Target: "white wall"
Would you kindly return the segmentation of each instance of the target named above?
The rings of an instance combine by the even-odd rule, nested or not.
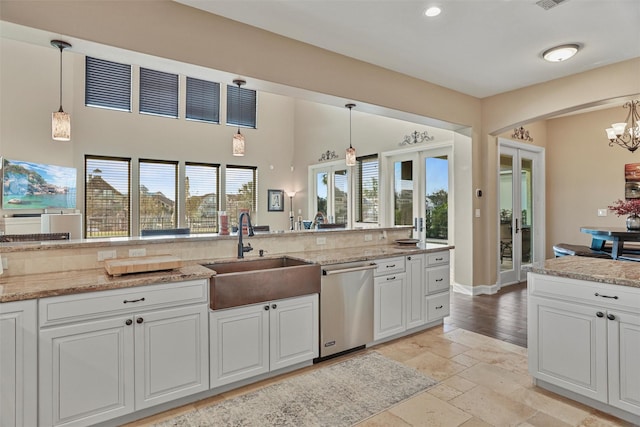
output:
[[[184,120],[184,102],[182,102],[178,119],[138,114],[138,79],[133,79],[133,100],[131,113],[84,106],[84,55],[64,52],[63,108],[72,116],[72,140],[68,142],[56,142],[51,139],[51,112],[57,110],[59,96],[58,83],[59,52],[52,47],[46,48],[2,38],[2,70],[0,84],[2,91],[0,142],[0,154],[9,159],[76,167],[78,172],[78,209],[83,209],[84,155],[94,155],[197,162],[257,166],[259,178],[257,224],[269,224],[276,229],[288,229],[288,212],[267,212],[266,201],[267,189],[288,189],[292,187],[291,168],[293,160],[295,103],[293,99],[264,92],[258,93],[257,129],[241,129],[246,139],[246,156],[234,158],[231,153],[231,139],[237,127]],[[182,79],[181,100],[185,98],[184,83]],[[224,96],[221,100],[221,110],[225,109],[226,104]],[[225,122],[226,114],[222,110],[221,123]],[[225,82],[221,82],[222,92],[226,94]]]

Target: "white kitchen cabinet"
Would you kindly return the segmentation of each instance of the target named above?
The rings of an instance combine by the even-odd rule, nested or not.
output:
[[[27,300],[14,302],[0,303],[0,427],[29,427],[37,425],[37,300]]]
[[[528,279],[528,343],[529,371],[534,378],[621,410],[636,417],[640,416],[640,365],[637,358],[640,353],[640,289],[530,273]],[[611,412],[618,416],[624,416],[619,413]]]
[[[424,298],[425,290],[424,270],[425,258],[424,254],[412,255],[406,257],[406,285],[407,289],[406,294],[407,298],[406,305],[406,329],[412,329],[424,325],[425,321],[425,302]]]
[[[411,331],[432,322],[440,321],[449,314],[449,250],[432,253],[410,255],[379,260],[374,279],[374,337],[375,341],[399,335],[406,331]]]
[[[309,361],[318,356],[319,328],[319,311],[318,294],[303,296],[228,309],[211,311],[210,316],[210,328],[211,332],[210,349],[211,361],[210,376],[211,388],[233,383],[300,363]]]
[[[207,280],[199,280],[48,298],[40,300],[39,401],[39,425],[85,426],[108,420],[141,409],[207,390],[209,385],[207,302]],[[103,302],[99,309],[87,311],[86,306],[93,307],[100,298]]]
[[[374,340],[378,340],[404,332],[406,329],[406,303],[405,299],[406,287],[406,282],[405,273],[397,273],[393,274],[374,278]]]
[[[448,250],[434,253],[428,253],[426,257],[425,278],[426,293],[425,300],[426,322],[429,323],[441,320],[450,314],[450,269],[449,264],[450,254]]]

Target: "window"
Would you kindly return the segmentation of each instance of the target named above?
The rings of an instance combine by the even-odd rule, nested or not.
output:
[[[191,163],[186,163],[185,168],[186,222],[186,226],[190,228],[191,233],[214,233],[218,232],[218,220],[217,216],[219,208],[219,165]]]
[[[85,156],[85,238],[104,237],[113,237],[130,236],[130,159],[92,156]]]
[[[176,207],[177,183],[177,171],[178,163],[176,162],[149,160],[140,160],[139,165],[139,181],[140,185],[139,196],[139,218],[140,230],[157,230],[177,228],[177,211]]]
[[[255,212],[257,204],[257,168],[244,166],[226,166],[225,183],[226,211],[229,218],[230,225],[234,226],[238,226],[238,216],[242,211]]]
[[[379,163],[377,155],[370,155],[372,156],[361,157],[357,159],[356,170],[355,209],[356,209],[355,216],[357,222],[370,223],[377,223],[379,219],[378,213],[379,211]]]
[[[227,85],[227,124],[251,128],[256,128],[256,91],[248,89],[239,88],[236,86]]]
[[[140,68],[140,113],[152,114],[175,118],[178,118],[178,75],[144,68]]]
[[[212,82],[189,77],[186,77],[186,118],[192,120],[207,121],[205,122],[219,123],[219,101],[220,87],[219,83]]]
[[[85,106],[99,107],[124,111],[131,111],[131,65],[117,63],[90,57],[86,57],[85,66],[86,77],[85,84]]]

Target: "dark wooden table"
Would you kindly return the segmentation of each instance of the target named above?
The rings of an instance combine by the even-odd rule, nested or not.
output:
[[[592,235],[591,249],[600,251],[604,250],[605,243],[608,241],[612,242],[611,258],[616,259],[624,252],[624,242],[640,242],[640,230],[629,231],[624,227],[612,227],[590,226],[585,226],[580,228],[580,231]]]

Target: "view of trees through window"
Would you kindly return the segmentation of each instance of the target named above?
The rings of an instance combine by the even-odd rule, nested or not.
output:
[[[148,160],[140,160],[139,165],[139,179],[140,187],[139,200],[139,218],[140,230],[157,230],[177,228],[176,196],[177,194],[177,162],[171,162]]]
[[[447,156],[429,157],[426,160],[426,210],[425,217],[426,239],[448,240],[448,181],[449,165]]]
[[[103,237],[121,237],[130,235],[130,159],[85,156],[85,234],[86,238]]]
[[[218,232],[219,191],[218,187],[219,165],[186,163],[185,168],[185,194],[186,204],[185,208],[186,216],[186,227],[190,228],[191,233],[214,233]]]
[[[226,213],[229,218],[229,222],[232,227],[237,227],[239,214],[244,211],[251,213],[256,212],[257,202],[256,194],[257,174],[257,167],[233,166],[227,166],[225,177],[225,191]]]

